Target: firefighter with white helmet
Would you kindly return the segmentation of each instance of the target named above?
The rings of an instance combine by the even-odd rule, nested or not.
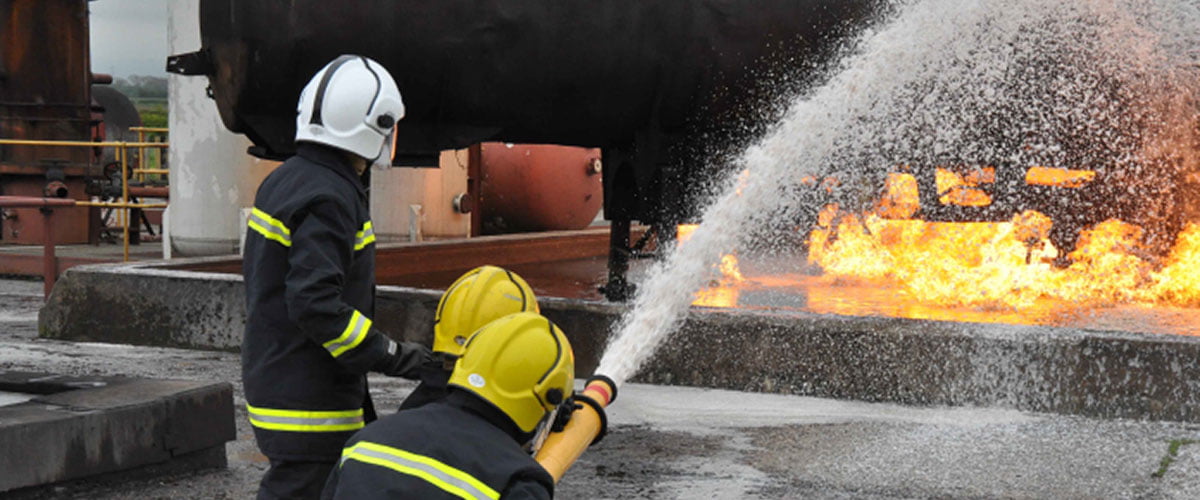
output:
[[[450,391],[446,398],[383,418],[354,435],[346,445],[339,464],[327,484],[322,498],[357,499],[405,498],[418,499],[453,498],[552,498],[555,481],[530,455],[526,447],[541,430],[548,428],[557,407],[573,394],[574,358],[571,346],[561,330],[549,320],[536,313],[522,311],[489,323],[469,338],[449,380]]]
[[[242,349],[243,378],[248,412],[258,445],[271,464],[260,485],[259,498],[317,498],[348,437],[375,417],[364,375],[369,371],[416,379],[419,366],[432,358],[429,350],[420,344],[395,342],[374,326],[375,243],[363,175],[371,165],[388,165],[393,157],[396,122],[405,116],[400,93],[390,73],[375,61],[358,55],[344,55],[330,62],[313,77],[300,95],[297,113],[297,153],[268,176],[260,186],[248,222],[243,269],[246,290],[247,318]]]
[[[421,384],[401,403],[400,410],[412,409],[444,397],[448,390],[447,384],[457,359],[462,353],[467,337],[488,323],[512,313],[523,312],[539,312],[537,299],[531,287],[517,273],[495,266],[486,265],[470,270],[457,279],[442,296],[435,312],[433,350],[436,360],[421,367]]]

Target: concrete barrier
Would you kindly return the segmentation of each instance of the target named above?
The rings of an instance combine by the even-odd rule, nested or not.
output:
[[[72,377],[41,373],[0,371],[0,391],[29,394],[33,397],[27,401],[0,407],[0,483],[0,493],[116,472],[153,469],[162,472],[223,467],[227,464],[224,443],[235,438],[231,384],[118,377]]]
[[[1200,339],[1187,336],[1139,334],[1046,327],[739,310],[694,308],[692,314],[637,375],[636,381],[927,405],[979,405],[1078,415],[1200,422]],[[60,281],[40,315],[41,335],[52,338],[229,350],[238,349],[245,316],[241,279],[237,275],[168,270],[162,262],[71,268]],[[578,375],[585,376],[595,368],[614,323],[625,310],[625,305],[550,297],[540,300],[543,313],[562,326],[575,347]],[[430,342],[433,313],[441,290],[380,286],[377,298],[376,324],[397,339]],[[170,261],[171,267],[202,261]]]

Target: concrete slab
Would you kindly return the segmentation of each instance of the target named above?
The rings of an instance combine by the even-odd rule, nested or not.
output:
[[[1200,344],[1200,338],[1053,327],[833,315],[790,311],[693,308],[690,316],[634,380],[645,382],[924,405],[976,405],[1099,417],[1142,418],[1200,422]],[[73,268],[65,274],[39,316],[39,332],[46,338],[229,350],[239,347],[245,317],[243,288],[238,275],[173,270],[165,266],[202,267],[212,259]],[[578,374],[589,374],[593,370],[607,342],[612,326],[626,309],[622,304],[548,297],[540,301],[543,313],[561,325],[575,347]],[[377,299],[376,324],[396,339],[430,342],[433,314],[441,291],[381,285]]]
[[[588,451],[558,486],[558,498],[620,499],[727,498],[762,499],[791,498],[817,499],[978,498],[1119,498],[1195,499],[1200,481],[1200,444],[1179,445],[1175,461],[1156,477],[1173,441],[1200,439],[1200,424],[1097,419],[995,408],[912,406],[721,390],[627,384],[610,410],[612,426],[606,439]],[[252,498],[266,463],[256,450],[244,409],[237,353],[22,338],[0,327],[0,365],[31,371],[56,371],[78,375],[130,373],[141,376],[233,381],[238,439],[227,446],[229,467],[155,477],[101,481],[87,480],[57,487],[37,498],[84,498],[100,500],[143,500],[147,498]],[[373,375],[369,380],[377,407],[387,414],[410,392],[412,382]]]
[[[168,380],[152,380],[115,376],[74,376],[5,370],[0,372],[0,390],[39,395],[21,403],[0,407],[0,471],[0,492],[4,492],[159,464],[186,457],[190,466],[220,467],[225,465],[224,443],[234,438],[232,387],[227,383]]]

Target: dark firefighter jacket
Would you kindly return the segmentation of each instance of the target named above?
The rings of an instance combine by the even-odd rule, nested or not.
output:
[[[395,343],[373,328],[375,237],[369,217],[368,202],[361,180],[335,149],[301,143],[297,153],[268,176],[259,189],[248,223],[243,265],[248,313],[242,349],[243,378],[249,416],[261,451],[274,460],[333,461],[339,458],[344,441],[374,416],[368,402],[365,373],[396,349]]]
[[[431,362],[423,364],[420,368],[420,378],[421,382],[404,400],[399,407],[400,411],[413,409],[444,398],[448,393],[448,381],[453,371],[445,368],[444,362],[439,358]]]
[[[420,407],[384,417],[353,436],[347,444],[338,467],[333,470],[321,497],[325,499],[425,499],[458,498],[483,499],[547,499],[553,496],[554,483],[549,473],[524,451],[519,443],[528,439],[528,435],[522,435],[509,418],[485,401],[467,392],[453,389],[447,397]]]

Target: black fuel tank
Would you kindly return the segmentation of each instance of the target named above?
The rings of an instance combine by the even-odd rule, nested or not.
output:
[[[831,54],[837,39],[871,17],[881,2],[872,0],[390,0],[202,0],[201,17],[204,68],[226,127],[249,137],[268,156],[285,156],[292,151],[296,96],[313,73],[340,53],[357,53],[379,60],[394,75],[406,103],[408,116],[400,122],[399,151],[418,152],[462,147],[485,140],[603,147],[630,143],[637,136],[684,133],[690,127],[701,127],[745,103],[756,80],[801,68]]]

